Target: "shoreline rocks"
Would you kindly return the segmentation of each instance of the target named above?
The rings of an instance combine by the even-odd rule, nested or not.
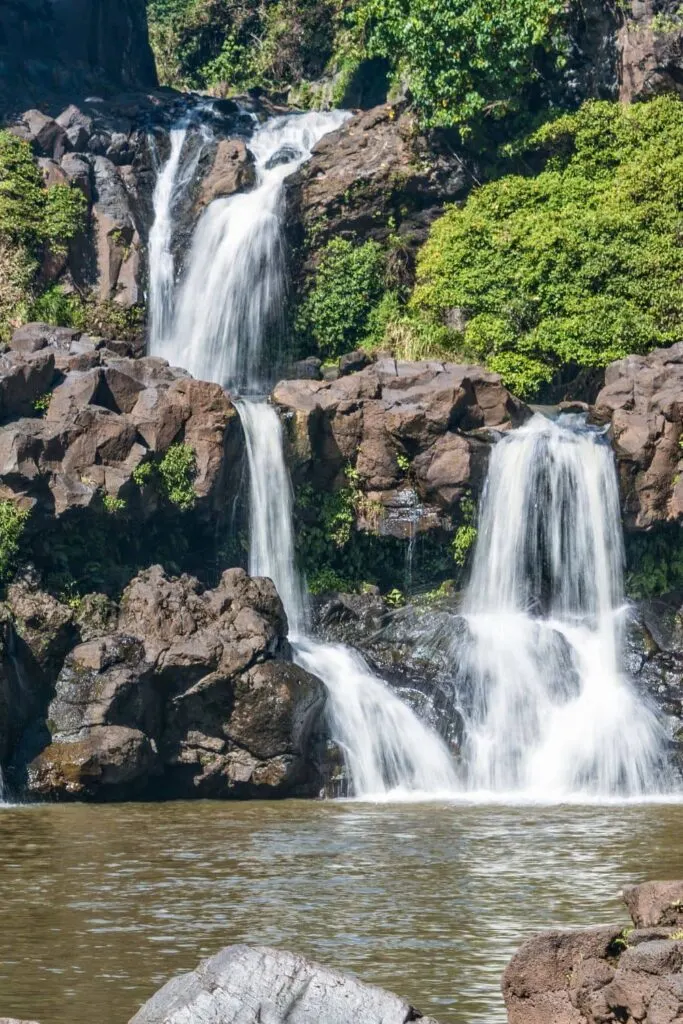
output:
[[[578,931],[552,931],[535,936],[525,942],[512,959],[503,976],[502,988],[510,1024],[607,1024],[611,1022],[637,1022],[641,1024],[677,1024],[683,1017],[683,881],[670,882],[650,882],[624,890],[623,898],[632,916],[634,927],[604,926]]]
[[[8,778],[13,788],[32,798],[96,800],[172,797],[252,798],[318,794],[321,789],[325,740],[322,716],[327,694],[321,682],[291,662],[285,613],[271,580],[251,578],[241,569],[228,569],[214,589],[205,589],[192,577],[171,578],[157,565],[139,574],[125,590],[119,605],[73,613],[42,593],[23,594],[24,608],[48,599],[68,618],[55,638],[69,628],[69,645],[61,648],[61,669],[54,654],[52,670],[20,718],[15,701],[9,701],[4,746],[10,757]],[[13,668],[23,679],[40,646],[37,634],[3,660],[3,680]],[[19,621],[9,629],[27,632]],[[39,623],[29,611],[29,622]]]
[[[380,987],[366,984],[352,976],[319,965],[293,953],[270,948],[237,945],[227,947],[203,963],[193,972],[172,979],[138,1011],[129,1024],[234,1024],[349,1024],[406,1024],[412,1020],[425,1024],[439,1024],[432,1018],[425,1017],[403,999]]]

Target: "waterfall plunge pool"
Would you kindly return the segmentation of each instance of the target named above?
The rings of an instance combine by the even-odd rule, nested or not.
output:
[[[498,985],[504,966],[523,938],[543,928],[628,920],[617,893],[624,884],[683,876],[683,805],[659,803],[602,805],[388,804],[289,801],[277,803],[194,803],[4,807],[0,811],[0,1014],[38,1020],[43,1024],[125,1024],[140,1004],[171,976],[194,967],[198,960],[235,941],[285,947],[401,993],[444,1024],[502,1024],[505,1018]]]

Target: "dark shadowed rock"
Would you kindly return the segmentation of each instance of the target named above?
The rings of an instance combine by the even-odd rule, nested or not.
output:
[[[292,953],[268,948],[239,945],[228,947],[199,966],[195,971],[172,980],[138,1011],[130,1024],[244,1024],[360,1024],[406,1024],[410,1021],[421,1021],[425,1024],[438,1024],[431,1018],[425,1018],[404,1000],[385,990],[309,961]]]
[[[79,612],[79,627],[86,626],[90,638],[72,649],[64,661],[46,716],[48,746],[27,765],[28,791],[35,796],[62,799],[108,799],[133,797],[152,787],[170,796],[277,796],[293,793],[317,794],[320,788],[317,727],[326,697],[322,683],[289,660],[286,616],[271,580],[250,577],[241,569],[227,570],[214,590],[204,590],[193,577],[171,578],[155,565],[139,574],[125,590],[118,611],[99,600],[88,614]]]

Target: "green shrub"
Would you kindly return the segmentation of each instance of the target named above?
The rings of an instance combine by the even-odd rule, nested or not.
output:
[[[53,285],[46,290],[31,302],[27,315],[31,321],[45,322],[52,325],[85,329],[87,319],[86,312],[86,306],[76,294],[66,294],[59,285]]]
[[[384,290],[384,258],[381,246],[372,240],[359,245],[340,238],[334,238],[326,244],[322,250],[312,289],[300,307],[297,317],[297,329],[309,346],[314,348],[324,357],[335,357],[358,346],[367,334],[373,309],[379,302]]]
[[[364,55],[387,58],[397,78],[405,80],[426,125],[466,126],[485,117],[499,119],[522,108],[554,70],[563,68],[569,48],[566,26],[572,4],[559,0],[436,0],[361,0],[351,7],[347,19],[353,39],[362,41]]]
[[[518,395],[533,397],[547,382],[564,382],[580,368],[599,368],[624,355],[670,344],[683,336],[683,247],[680,240],[683,209],[683,102],[669,95],[631,107],[603,102],[588,102],[578,112],[557,118],[532,135],[526,147],[547,157],[546,170],[534,177],[509,176],[475,190],[463,207],[452,207],[436,222],[418,260],[417,283],[410,305],[413,315],[443,330],[450,310],[457,308],[467,315],[464,332],[449,331],[453,345],[471,359],[488,363]]]
[[[636,599],[649,598],[683,590],[683,545],[679,526],[675,525],[644,534],[629,535],[626,539],[627,568],[626,577],[626,589],[629,596]]]
[[[458,567],[462,569],[466,566],[477,537],[476,518],[476,505],[471,496],[467,495],[460,500],[459,509],[461,521],[455,532],[452,543],[453,560]]]
[[[0,500],[0,582],[5,583],[10,580],[14,569],[20,541],[28,518],[30,514],[29,510],[21,510],[10,500]]]
[[[87,200],[79,189],[64,184],[56,184],[45,191],[43,234],[52,252],[64,251],[70,241],[86,228]]]
[[[175,443],[169,447],[158,465],[158,473],[162,491],[171,503],[184,511],[191,509],[196,504],[196,494],[194,488],[194,480],[197,470],[195,453],[190,445],[182,443]]]

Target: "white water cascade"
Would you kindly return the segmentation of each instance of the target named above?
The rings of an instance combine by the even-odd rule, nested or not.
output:
[[[171,146],[169,156],[164,164],[160,166],[154,138],[149,139],[153,156],[158,166],[157,179],[153,196],[154,220],[149,237],[149,290],[148,301],[151,329],[149,348],[152,354],[161,354],[173,323],[175,291],[175,263],[172,250],[174,214],[178,204],[193,179],[204,148],[211,137],[211,130],[200,123],[191,157],[183,161],[190,127],[202,108],[200,107],[186,117],[169,133]]]
[[[461,684],[471,689],[472,705],[465,750],[470,791],[516,793],[552,800],[574,797],[634,797],[655,793],[661,788],[665,734],[655,715],[638,697],[621,667],[623,603],[623,552],[617,479],[611,450],[598,432],[585,427],[576,417],[563,417],[556,424],[537,413],[524,427],[508,434],[494,446],[481,507],[478,539],[464,609],[471,641],[459,651]]]
[[[329,692],[328,706],[332,734],[342,750],[356,796],[378,798],[454,792],[457,782],[453,761],[445,743],[414,714],[381,679],[374,676],[359,654],[341,645],[324,644],[307,637],[307,592],[295,564],[291,484],[284,457],[282,427],[275,411],[262,396],[267,389],[263,367],[263,350],[271,327],[276,329],[284,298],[284,252],[282,243],[281,204],[284,180],[309,156],[314,143],[345,120],[344,112],[284,116],[271,120],[256,131],[249,144],[256,163],[257,183],[253,191],[214,201],[203,214],[196,229],[186,271],[175,306],[175,320],[169,332],[152,329],[153,351],[201,378],[216,381],[244,395],[236,401],[246,438],[250,477],[250,571],[274,580],[287,612],[292,646],[298,663],[323,680]],[[156,218],[170,218],[169,210],[156,209]]]

